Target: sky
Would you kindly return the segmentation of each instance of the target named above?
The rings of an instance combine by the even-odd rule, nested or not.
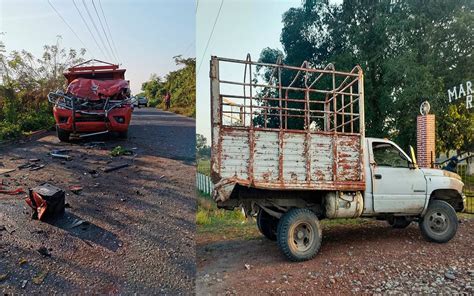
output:
[[[98,13],[102,17],[99,2],[102,6],[112,36],[111,47],[115,43],[121,67],[127,69],[126,78],[131,81],[132,94],[140,92],[141,84],[149,79],[150,75],[155,73],[162,77],[169,72],[178,68],[172,57],[179,54],[189,57],[195,57],[195,19],[196,5],[194,0],[94,0]],[[60,45],[65,48],[83,48],[84,46],[65,24],[49,4],[47,0],[0,0],[0,32],[4,33],[0,38],[5,44],[7,51],[25,49],[39,58],[43,51],[43,46],[47,44],[51,45],[57,42],[57,35],[61,35]],[[49,0],[53,6],[73,29],[85,45],[88,50],[86,58],[95,58],[101,60],[115,62],[115,58],[109,58],[101,53],[75,7],[72,0]],[[92,0],[74,0],[104,53],[104,47],[94,28],[84,7],[83,1],[86,3],[106,46],[108,45],[92,4]],[[107,32],[106,24],[102,18],[104,28]]]
[[[268,47],[282,49],[280,38],[282,27],[282,14],[292,7],[298,7],[302,4],[300,0],[224,0],[212,37],[209,42],[207,51],[203,53],[210,36],[212,29],[221,1],[217,0],[199,0],[196,17],[196,47],[197,69],[197,133],[204,135],[210,141],[211,134],[210,129],[210,95],[209,62],[212,55],[245,60],[247,53],[251,54],[252,60],[257,60],[262,49]],[[242,73],[235,73],[235,78],[241,78]],[[202,58],[202,64],[200,70],[198,69]],[[226,73],[230,77],[234,73]]]

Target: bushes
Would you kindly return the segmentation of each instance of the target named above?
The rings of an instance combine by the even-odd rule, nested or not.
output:
[[[148,106],[151,107],[157,107],[162,104],[162,99],[154,97],[150,98],[149,97]]]
[[[151,75],[150,79],[142,84],[142,93],[136,96],[144,96],[149,99],[149,107],[166,108],[163,99],[164,95],[169,91],[171,95],[171,106],[170,111],[179,114],[190,117],[195,117],[196,113],[196,109],[195,100],[196,96],[195,79],[195,58],[183,58],[180,56],[173,57],[177,65],[184,66],[179,69],[168,73],[164,77],[160,77],[155,74]]]
[[[52,111],[48,106],[42,108],[36,112],[32,111],[28,113],[19,115],[19,119],[20,124],[22,132],[28,132],[51,128],[55,123]]]
[[[17,138],[21,136],[22,134],[35,131],[44,129],[48,129],[54,126],[55,121],[50,107],[47,103],[42,105],[36,110],[33,109],[25,111],[24,113],[16,114],[16,120],[6,120],[6,117],[0,124],[0,141],[8,140]]]
[[[0,141],[2,141],[12,139],[19,137],[22,133],[21,128],[19,124],[17,124],[6,122],[0,122]]]
[[[12,52],[6,56],[4,44],[0,40],[0,141],[16,138],[25,133],[49,128],[54,126],[54,119],[50,105],[47,100],[48,91],[65,88],[65,80],[62,73],[71,66],[82,62],[85,54],[85,49],[77,50],[71,49],[67,50],[59,47],[58,44],[44,46],[44,52],[38,60],[32,54],[24,50]]]
[[[240,209],[230,211],[222,209],[218,209],[214,201],[213,201],[207,197],[200,195],[198,198],[198,211],[196,217],[196,223],[201,226],[230,225],[238,226],[247,221],[245,216]]]

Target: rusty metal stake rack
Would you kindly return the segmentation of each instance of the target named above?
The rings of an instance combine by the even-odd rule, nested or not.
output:
[[[300,67],[287,65],[278,60],[275,64],[255,62],[248,55],[245,61],[218,57],[212,57],[210,62],[211,96],[212,151],[211,168],[214,182],[219,182],[224,179],[244,185],[266,188],[322,189],[363,190],[365,185],[363,172],[364,106],[363,71],[358,65],[349,72],[337,71],[332,63],[321,69],[313,68],[306,60]],[[298,158],[292,162],[305,170],[303,179],[297,168],[292,169],[289,162],[293,156],[285,154],[285,147],[289,148],[299,141],[301,142],[301,152],[304,156],[304,164]],[[311,153],[322,147],[331,148],[331,172],[318,168],[317,161],[318,154]],[[262,158],[256,159],[270,144],[278,154],[278,164],[272,166]],[[345,152],[338,145],[352,147]],[[256,166],[264,166],[268,167],[256,171]],[[238,163],[238,158],[244,159],[245,163]],[[236,151],[238,146],[247,151]],[[327,141],[332,142],[327,147],[323,145]]]

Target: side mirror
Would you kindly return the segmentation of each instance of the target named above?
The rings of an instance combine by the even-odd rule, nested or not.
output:
[[[410,148],[411,161],[410,166],[409,164],[410,169],[418,169],[417,161],[416,158],[415,154],[414,149],[411,145]]]

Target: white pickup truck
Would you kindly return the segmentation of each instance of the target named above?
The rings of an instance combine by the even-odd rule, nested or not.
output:
[[[405,228],[412,222],[418,222],[422,234],[427,240],[439,243],[447,242],[455,235],[458,225],[456,213],[463,211],[465,199],[462,193],[463,183],[458,175],[444,170],[418,167],[412,148],[410,157],[397,145],[389,140],[365,137],[363,74],[361,68],[357,66],[350,72],[336,71],[331,64],[322,69],[311,68],[306,61],[300,68],[279,63],[273,64],[254,62],[248,56],[246,61],[215,57],[211,58],[211,100],[212,142],[211,177],[215,185],[213,196],[219,207],[231,210],[242,206],[247,214],[256,216],[259,229],[264,236],[277,242],[284,255],[294,262],[312,259],[321,247],[322,231],[319,221],[323,219],[369,217],[386,220],[395,228]],[[244,80],[237,81],[235,71],[226,77],[223,69],[230,69],[240,65]],[[264,84],[257,78],[252,78],[256,69],[265,75],[270,83]]]

